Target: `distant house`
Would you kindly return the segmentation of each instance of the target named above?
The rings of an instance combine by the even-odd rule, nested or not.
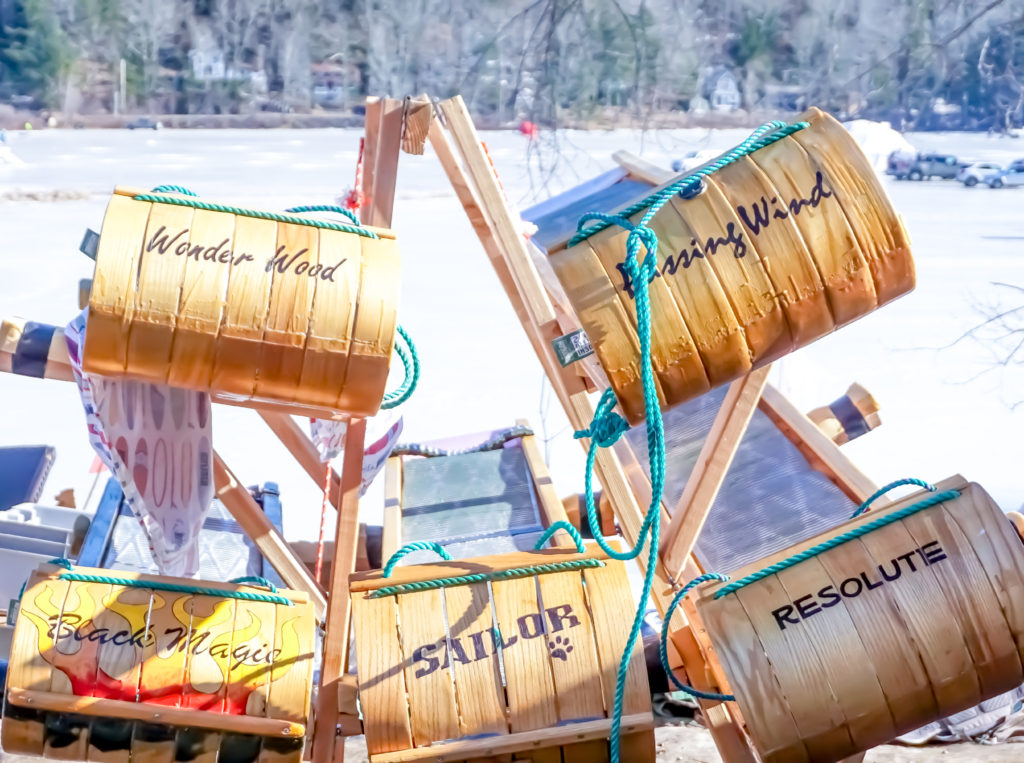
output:
[[[342,64],[331,61],[312,63],[311,70],[313,85],[313,100],[316,105],[327,108],[337,108],[346,104],[358,79],[358,72],[354,66]]]
[[[198,50],[194,49],[188,52],[191,65],[193,78],[200,81],[224,80],[226,75],[226,66],[223,51],[215,49]]]
[[[716,66],[705,70],[701,77],[700,94],[707,102],[712,110],[721,111],[734,111],[741,107],[742,100],[738,81],[732,71],[723,66]]]

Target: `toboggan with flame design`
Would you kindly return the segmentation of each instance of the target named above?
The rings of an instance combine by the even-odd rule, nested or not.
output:
[[[104,761],[146,760],[155,763],[174,760],[301,761],[309,715],[315,615],[306,593],[280,589],[270,596],[260,587],[203,582],[203,593],[163,590],[168,585],[191,588],[196,581],[145,575],[125,575],[125,585],[67,579],[64,568],[44,564],[28,579],[13,640],[2,724],[2,748],[9,754],[41,755],[50,759]],[[100,577],[107,571],[75,568],[76,577]],[[260,600],[233,598],[253,594]]]

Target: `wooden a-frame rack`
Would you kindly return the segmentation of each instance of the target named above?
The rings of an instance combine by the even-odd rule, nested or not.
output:
[[[519,216],[507,200],[462,99],[458,96],[438,103],[425,98],[368,98],[367,106],[361,220],[374,227],[391,225],[399,152],[422,154],[429,140],[573,428],[586,429],[593,417],[597,390],[602,383],[584,362],[562,368],[551,342],[579,326],[559,288],[536,268]],[[365,431],[364,419],[350,418],[341,472],[331,470],[327,497],[337,513],[329,581],[321,586],[220,457],[214,456],[216,494],[290,588],[309,592],[325,632],[311,753],[315,763],[344,761],[344,737],[361,733],[354,678],[348,674],[350,621],[348,575],[355,569],[359,531],[358,510]],[[753,413],[759,408],[795,443],[807,460],[855,502],[863,501],[877,487],[849,462],[830,439],[767,382],[767,367],[731,383],[682,495],[675,506],[662,506],[663,533],[653,592],[654,603],[662,614],[678,587],[702,571],[691,553]],[[622,439],[613,448],[597,450],[596,472],[626,541],[634,545],[651,495],[650,482],[628,444]],[[693,605],[685,602],[671,624],[670,662],[678,674],[696,688],[708,691],[725,691],[728,684]],[[734,703],[700,701],[707,725],[726,763],[757,760]],[[261,417],[316,484],[322,485],[324,470],[314,443],[288,413],[262,410]],[[615,158],[633,177],[658,186],[673,174],[622,153]],[[52,343],[44,377],[73,381],[62,336]],[[0,338],[0,371],[12,372],[10,358]],[[569,542],[556,535],[557,545]]]

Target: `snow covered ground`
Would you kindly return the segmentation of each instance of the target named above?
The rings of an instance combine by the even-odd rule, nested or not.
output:
[[[1017,305],[1012,290],[995,288],[993,282],[1024,285],[1024,191],[965,187],[949,181],[900,183],[886,179],[892,198],[904,217],[914,244],[920,284],[914,293],[777,364],[774,379],[803,411],[834,400],[856,379],[868,387],[882,404],[883,427],[844,448],[878,483],[906,475],[938,480],[956,471],[985,485],[1006,510],[1024,504],[1018,446],[1024,411],[1010,406],[1024,398],[1024,377],[1015,366],[992,369],[991,349],[970,340],[948,346],[982,319],[979,309],[1002,298],[1006,307]],[[115,183],[145,188],[162,183],[183,184],[210,198],[270,208],[334,200],[352,185],[360,132],[355,130],[263,131],[78,131],[8,133],[8,146],[24,164],[0,163],[0,314],[62,324],[74,314],[78,279],[91,277],[92,262],[76,251],[85,227],[99,229],[108,195]],[[562,495],[582,487],[582,455],[558,407],[545,392],[539,366],[430,148],[425,157],[402,156],[394,221],[403,252],[403,294],[399,318],[415,338],[423,360],[423,385],[405,408],[405,440],[423,440],[508,426],[525,416],[546,439],[555,485]],[[617,130],[543,136],[532,150],[524,137],[510,132],[484,134],[508,195],[523,207],[612,167],[611,152],[624,148],[665,166],[690,151],[727,147],[745,137],[746,131],[677,130],[645,133]],[[57,446],[57,463],[48,482],[46,498],[71,485],[81,502],[92,482],[86,471],[92,461],[77,393],[70,384],[0,376],[0,444],[48,443]],[[294,539],[316,537],[321,500],[317,486],[298,468],[253,411],[218,406],[215,415],[215,445],[245,483],[273,480],[281,484],[287,535]],[[1007,163],[1024,155],[1024,142],[981,135],[932,134],[906,136],[918,148]],[[366,500],[367,519],[379,518],[379,486]],[[61,201],[3,200],[56,191]]]

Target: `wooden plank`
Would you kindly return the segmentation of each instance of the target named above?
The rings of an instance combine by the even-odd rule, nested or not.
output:
[[[523,289],[523,285],[539,283],[539,279],[528,254],[518,219],[509,208],[490,163],[484,153],[471,118],[461,97],[457,96],[440,103],[439,107],[444,115],[449,129],[466,165],[467,172],[480,196],[485,214],[489,213],[497,238],[503,250],[511,255],[508,260],[508,265],[516,283]],[[553,308],[545,292],[538,288],[529,288],[521,292],[527,312],[535,324],[544,325],[554,320]]]
[[[624,563],[615,561],[601,568],[583,570],[585,590],[592,618],[606,714],[612,714],[619,667],[632,624],[626,613],[636,609],[636,603],[632,597]],[[651,700],[642,645],[639,638],[634,645],[627,671],[622,712],[627,715],[650,711]],[[655,743],[653,730],[630,735],[622,735],[620,742],[620,758],[630,761],[655,761]]]
[[[309,571],[256,503],[249,492],[240,484],[217,453],[214,453],[214,475],[216,496],[224,505],[261,552],[290,588],[305,592],[310,596],[318,619],[322,618],[327,608],[327,601],[324,593]]]
[[[493,646],[493,619],[487,582],[472,585],[449,587],[444,590],[445,610],[449,635],[449,655],[458,709],[459,736],[468,737],[497,734],[509,734],[505,714],[505,705],[497,654]]]
[[[451,673],[442,590],[436,589],[399,595],[397,601],[399,622],[401,626],[401,645],[406,686],[408,691],[410,721],[413,743],[417,748],[460,736],[459,716]]]
[[[272,661],[264,657],[263,669],[269,671],[266,707],[266,718],[285,722],[303,727],[309,718],[315,635],[313,613],[309,604],[298,604],[290,607],[278,605],[276,609],[273,636],[274,649]],[[303,754],[304,738],[288,738],[280,735],[264,740],[260,757],[261,763],[300,763]]]
[[[232,246],[236,255],[248,254],[253,257],[253,264],[244,261],[230,270],[227,288],[232,297],[225,305],[213,370],[212,382],[214,389],[248,398],[254,394],[272,282],[272,272],[261,266],[274,258],[277,233],[277,222],[238,215],[236,219]]]
[[[442,577],[450,577],[483,572],[493,572],[571,560],[606,559],[607,555],[598,545],[593,543],[586,546],[583,554],[578,554],[574,546],[568,549],[553,548],[536,551],[511,552],[493,556],[462,559],[396,567],[387,579],[380,570],[353,574],[349,578],[349,588],[353,593],[371,591],[388,586],[431,580]]]
[[[151,591],[142,588],[113,586],[110,595],[106,600],[103,613],[94,619],[97,629],[104,628],[114,637],[99,646],[96,681],[98,691],[95,695],[103,698],[135,702],[138,693],[143,649],[135,639],[145,636],[151,600]],[[94,719],[90,726],[88,760],[110,763],[121,763],[130,756],[134,724],[131,720],[111,717],[100,720]],[[130,634],[132,638],[125,639],[123,634]]]
[[[86,368],[92,372],[111,375],[122,374],[127,361],[130,327],[138,283],[138,268],[146,236],[146,228],[152,204],[134,201],[127,196],[114,194],[108,203],[96,258],[97,262],[90,299],[90,317],[87,327],[87,337],[94,347],[102,348],[99,353],[87,355]]]
[[[368,753],[373,756],[379,753],[407,750],[413,746],[409,715],[409,708],[402,653],[399,645],[398,606],[394,597],[372,599],[361,593],[354,593],[351,598],[354,628],[357,644],[372,645],[372,648],[357,650],[356,656],[360,703],[365,721],[364,728]],[[333,736],[334,716],[324,714],[317,735]],[[347,598],[342,588],[334,598]],[[334,706],[337,702],[336,688],[332,683],[329,688],[335,689]]]
[[[405,101],[404,124],[401,142],[401,150],[406,153],[417,155],[423,155],[430,123],[433,118],[433,106],[429,99],[407,97]]]
[[[194,596],[186,603],[186,610],[190,617],[190,634],[185,651],[185,674],[182,686],[182,707],[222,713],[226,701],[226,681],[230,668],[231,629],[234,625],[235,600],[229,599],[220,600],[207,596]],[[179,752],[184,751],[199,763],[215,763],[224,735],[196,726],[190,726],[179,730],[177,745]],[[211,642],[219,642],[222,648],[214,649]]]
[[[316,717],[317,726],[313,741],[313,760],[319,763],[344,760],[344,746],[337,733],[338,711],[337,703],[338,695],[337,682],[346,673],[349,660],[349,633],[352,610],[351,599],[346,594],[349,575],[353,569],[356,552],[359,501],[366,423],[364,419],[354,418],[349,421],[342,469],[331,574],[328,590],[336,593],[328,601]]]
[[[588,613],[582,578],[578,571],[538,576],[542,612],[537,615],[538,627],[547,643],[554,684],[560,723],[605,717],[600,666],[594,634],[594,626]],[[608,743],[603,740],[563,746],[563,763],[608,761]]]
[[[364,168],[362,179],[363,212],[361,214],[365,223],[369,220],[367,216],[370,201],[374,192],[377,156],[379,148],[379,139],[384,99],[374,96],[368,96],[365,103],[364,148]]]
[[[542,523],[546,528],[559,521],[569,522],[569,518],[554,486],[534,435],[528,435],[520,438],[520,444],[530,472],[542,517]],[[550,541],[555,548],[576,548],[568,533],[559,532]],[[516,424],[520,426],[529,426],[525,419],[519,419]]]
[[[510,753],[536,755],[533,751],[568,742],[582,742],[608,738],[611,723],[610,719],[599,719],[532,731],[476,740],[461,740],[431,747],[370,756],[371,763],[449,763],[477,757],[481,758],[492,757]],[[621,726],[623,733],[632,733],[653,727],[653,716],[647,713],[623,716]]]
[[[497,623],[496,638],[501,640],[502,659],[505,675],[510,728],[513,735],[557,727],[558,719],[553,681],[546,642],[540,638],[526,638],[527,632],[521,631],[520,618],[540,611],[537,595],[537,582],[532,577],[492,582],[492,593]],[[534,763],[561,763],[562,757],[558,747],[530,750],[529,759]],[[517,749],[519,755],[525,754]]]
[[[266,662],[252,659],[233,659],[229,666],[225,708],[229,714],[242,714],[261,719],[265,718],[267,709],[269,673],[266,669]],[[268,602],[237,600],[235,608],[235,618],[230,639],[232,652],[247,656],[265,654],[267,649],[275,650],[274,635],[277,607]],[[221,749],[226,754],[233,753],[243,756],[247,760],[258,760],[263,750],[263,739],[251,735],[230,733],[225,734]]]
[[[57,646],[57,630],[52,627],[54,617],[59,622],[70,583],[54,579],[63,569],[50,565],[53,576],[48,580],[41,571],[34,572],[26,587],[18,617],[31,621],[33,628],[23,626],[14,630],[6,687],[8,694],[16,689],[31,691],[50,691],[56,670],[54,666],[58,659]],[[45,735],[45,715],[41,710],[23,708],[10,704],[9,699],[0,724],[0,743],[7,754],[43,755]]]
[[[145,237],[145,246],[140,260],[127,345],[126,368],[137,378],[158,383],[166,383],[170,363],[174,329],[176,325],[187,258],[179,255],[177,251],[186,249],[194,210],[188,207],[154,203],[150,212]],[[86,371],[95,371],[87,361],[84,366]]]
[[[381,559],[384,565],[402,544],[401,518],[403,481],[403,463],[400,456],[392,456],[387,459],[385,466],[385,500],[382,524]]]
[[[71,712],[87,716],[118,716],[135,720],[172,723],[183,726],[190,726],[253,734],[299,737],[305,732],[302,724],[291,724],[267,719],[209,713],[205,711],[166,707],[158,708],[147,704],[91,697],[69,697],[51,692],[19,690],[12,690],[8,701],[21,706],[31,706],[46,710]]]
[[[177,318],[171,350],[171,360],[167,378],[170,386],[205,390],[210,387],[219,346],[218,336],[225,308],[232,256],[232,245],[236,217],[231,214],[198,209],[193,216],[189,234],[189,249],[202,249],[195,257],[188,254],[185,265]],[[262,262],[259,267],[249,269],[262,270]]]
[[[617,150],[612,155],[612,159],[632,176],[637,179],[655,186],[660,186],[672,180],[676,177],[675,173],[645,160],[636,155],[624,150]]]
[[[862,502],[876,490],[877,486],[842,453],[837,445],[783,395],[770,384],[764,386],[759,407],[794,444],[808,460],[811,466],[824,474],[856,503]],[[891,502],[883,496],[872,505],[881,509]]]
[[[770,365],[755,370],[730,386],[705,441],[661,542],[661,554],[668,570],[676,576],[689,557],[733,459],[760,398],[770,370]]]
[[[367,107],[367,131],[364,158],[364,203],[362,219],[366,224],[384,227],[390,226],[394,203],[395,181],[402,136],[404,105],[403,101],[388,98],[377,100],[372,109],[368,98]],[[371,119],[375,112],[380,115],[377,130],[371,130]]]

